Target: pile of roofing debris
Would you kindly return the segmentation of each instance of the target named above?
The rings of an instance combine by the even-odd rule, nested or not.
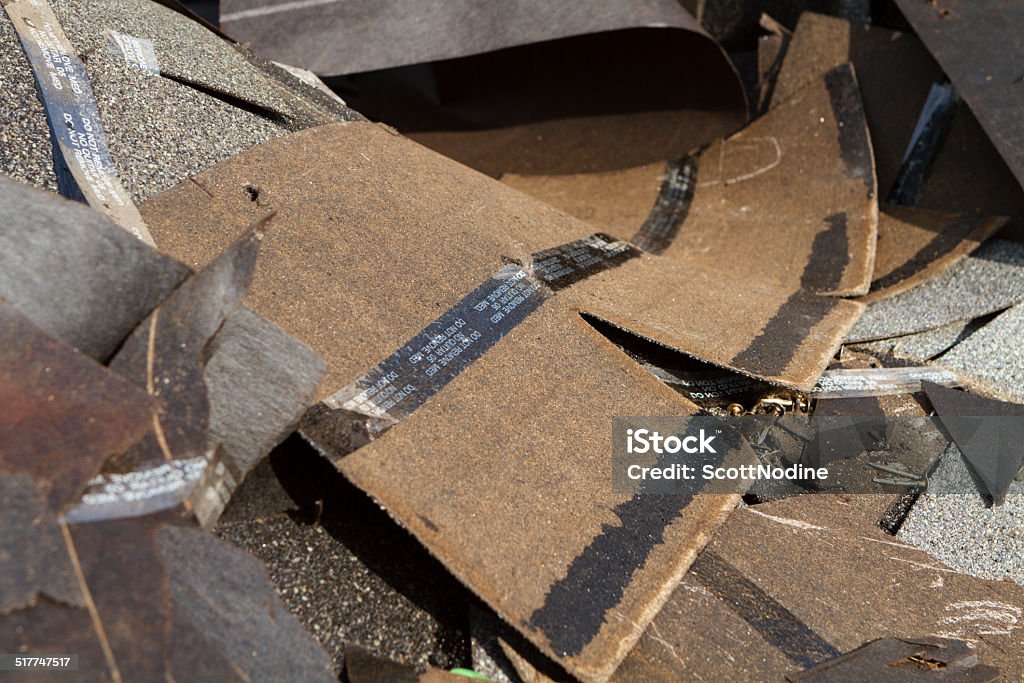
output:
[[[218,30],[171,0],[4,0],[0,30],[0,652],[75,655],[78,679],[109,681],[558,681],[1015,679],[1024,671],[1024,277],[1023,4],[996,0],[774,3],[776,19],[718,0],[582,3],[221,0]],[[827,481],[684,493],[616,492],[609,477],[613,416],[754,417],[764,428],[741,433],[720,460],[786,465],[828,462],[836,474]],[[25,680],[69,680],[67,671],[36,669]]]

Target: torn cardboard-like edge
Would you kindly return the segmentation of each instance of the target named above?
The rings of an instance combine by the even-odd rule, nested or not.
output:
[[[905,291],[936,276],[968,255],[1003,227],[1009,219],[1004,217],[989,217],[945,214],[926,210],[891,206],[882,208],[879,225],[878,254],[870,292],[857,300],[867,303]]]
[[[807,668],[809,659],[821,663],[882,633],[911,639],[926,635],[976,641],[977,656],[982,661],[1010,672],[1019,669],[1017,628],[992,628],[986,618],[970,618],[972,601],[984,601],[1001,615],[1019,615],[1024,602],[1024,589],[1009,582],[985,581],[954,572],[915,548],[894,542],[873,525],[880,496],[848,496],[843,506],[826,496],[800,496],[782,501],[741,508],[733,514],[701,557],[711,554],[714,560],[707,568],[724,567],[726,572],[692,570],[612,680],[621,681],[689,677],[714,678],[742,673],[757,680]],[[819,609],[822,595],[854,595],[859,599],[845,603],[841,611]],[[738,576],[751,591],[729,590],[728,576]],[[762,617],[777,609],[793,629]],[[770,562],[755,549],[772,546]],[[817,641],[818,651],[807,645]]]
[[[942,77],[942,71],[914,35],[877,26],[872,26],[811,12],[803,12],[799,18],[775,86],[770,105],[775,107],[789,99],[793,94],[831,69],[848,62],[854,63],[875,158],[879,198],[888,197],[897,176],[919,112],[932,85]]]
[[[764,33],[758,37],[757,52],[758,86],[758,100],[756,110],[757,115],[763,115],[768,109],[785,56],[792,38],[792,31],[764,12],[760,17],[759,25]]]
[[[877,235],[878,209],[873,153],[852,64],[839,66],[790,96],[788,100],[725,141],[714,143],[700,154],[700,173],[687,221],[665,256],[683,260],[701,259],[705,265],[743,273],[742,278],[776,285],[787,291],[802,289],[835,296],[849,296],[867,293],[873,269]],[[771,222],[772,241],[750,238],[766,231],[765,221]],[[773,206],[767,217],[757,210],[767,202]],[[795,183],[802,188],[798,194],[792,193]]]

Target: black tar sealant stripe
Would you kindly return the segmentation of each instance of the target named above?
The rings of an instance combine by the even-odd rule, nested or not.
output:
[[[692,565],[690,571],[719,599],[726,603],[730,609],[755,629],[769,643],[797,665],[808,668],[842,655],[839,651],[791,612],[743,575],[725,560],[710,550],[704,550]]]
[[[63,195],[76,199],[83,197],[92,206],[106,214],[122,227],[152,246],[154,242],[130,196],[119,180],[108,147],[94,94],[83,64],[46,0],[17,0],[6,4],[4,8],[13,23],[32,68],[47,115],[54,144],[58,179]],[[66,164],[72,178],[68,179],[61,163]]]
[[[952,252],[959,245],[958,241],[943,233],[939,233],[909,259],[896,269],[884,276],[872,282],[870,286],[870,292],[877,292],[896,285],[919,272],[936,260]]]
[[[809,336],[813,328],[833,310],[838,303],[829,297],[819,295],[813,292],[826,292],[838,286],[849,257],[846,245],[847,223],[845,212],[826,217],[829,228],[817,234],[812,245],[812,251],[801,279],[801,288],[786,300],[757,337],[741,352],[732,359],[732,364],[752,373],[770,376],[782,374],[802,341]]]
[[[848,177],[862,180],[867,188],[875,193],[875,178],[874,167],[866,120],[860,96],[860,91],[851,68],[845,65],[836,68],[826,74],[825,82],[834,116],[837,123],[840,153]]]
[[[782,374],[802,341],[808,337],[813,328],[835,308],[836,302],[825,296],[839,286],[850,258],[847,231],[847,216],[844,211],[825,217],[828,228],[815,236],[811,253],[801,278],[800,289],[787,299],[756,338],[741,352],[732,359],[732,364],[756,375],[773,376]],[[838,124],[840,153],[848,177],[862,180],[868,189],[874,191],[875,180],[871,149],[858,88],[852,72],[847,65],[829,71],[825,79],[834,116]]]
[[[687,156],[668,164],[665,178],[660,189],[659,195],[644,224],[631,240],[636,247],[651,254],[659,254],[665,251],[675,238],[689,211],[697,180],[698,161],[694,156]]]
[[[634,574],[642,569],[652,551],[664,542],[664,533],[683,513],[695,495],[702,491],[704,482],[694,480],[692,489],[680,494],[652,494],[645,489],[654,483],[645,482],[636,494],[613,509],[621,525],[604,525],[602,530],[570,564],[564,577],[553,584],[545,597],[544,604],[531,615],[528,625],[546,636],[553,650],[563,656],[577,656],[597,635],[606,622],[608,613],[619,603]],[[722,436],[726,446],[715,453],[698,454],[692,463],[698,470],[706,465],[720,466],[728,454],[744,441],[738,430],[725,429]],[[663,456],[658,460],[668,462],[670,456]]]

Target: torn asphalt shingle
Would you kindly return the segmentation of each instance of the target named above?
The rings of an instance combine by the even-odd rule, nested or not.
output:
[[[257,60],[180,14],[145,0],[119,0],[115,2],[54,0],[52,8],[82,58],[98,103],[113,160],[123,184],[136,201],[152,195],[193,174],[212,163],[294,129],[359,116],[317,103],[318,96],[279,85],[280,73],[257,65]],[[29,64],[6,13],[0,15],[0,82],[6,90],[1,115],[0,171],[45,189],[56,189],[48,127]],[[108,53],[105,30],[109,28],[152,41],[167,76],[154,76]]]
[[[86,64],[109,141],[112,159],[124,184],[136,202],[153,195],[212,163],[270,139],[286,134],[287,129],[260,116],[164,78],[155,78],[108,55],[103,51],[98,51]]]
[[[36,324],[97,360],[105,361],[143,318],[189,274],[187,267],[149,247],[93,209],[0,176],[0,296],[24,311]]]
[[[892,355],[896,357],[921,362],[929,360],[941,354],[969,334],[974,321],[966,320],[956,322],[937,328],[923,332],[903,336],[887,340],[880,340],[876,343],[892,342]]]
[[[185,462],[198,459],[204,467],[194,489],[182,488],[178,497],[187,512],[194,513],[201,524],[208,527],[222,511],[242,472],[231,472],[211,454],[217,453],[210,432],[210,401],[204,374],[210,340],[217,335],[227,317],[238,309],[249,287],[263,235],[261,224],[247,232],[206,267],[188,279],[146,317],[126,340],[111,361],[110,368],[158,400],[153,412],[153,429],[139,443],[106,463],[104,473],[142,472],[169,462]],[[104,515],[127,516],[128,512],[151,511],[148,504],[158,496],[135,501],[126,497],[115,510]]]
[[[879,196],[885,199],[895,178],[918,112],[932,83],[941,76],[941,71],[914,35],[877,26],[872,26],[805,11],[800,17],[786,53],[772,96],[771,107],[784,102],[808,82],[818,78],[830,69],[847,62],[853,63],[859,83],[876,162]]]
[[[86,601],[76,581],[58,527],[58,517],[79,494],[107,457],[136,443],[149,426],[150,399],[143,392],[70,346],[53,339],[7,302],[0,301],[0,522],[5,530],[0,545],[0,615],[31,606],[45,598],[84,609]]]
[[[104,656],[84,669],[100,680],[135,680],[260,681],[268,683],[285,679],[326,683],[335,680],[328,657],[283,605],[267,578],[266,570],[257,560],[204,531],[184,524],[179,511],[166,511],[155,515],[69,525],[66,535],[68,549],[79,562],[81,583],[88,588],[95,632],[94,649],[102,642]],[[71,635],[77,612],[89,613],[60,605],[59,615],[50,616],[43,603],[5,618],[3,626],[17,633],[19,645],[29,651],[42,651]]]
[[[230,24],[284,61],[316,62],[319,74],[350,73],[329,82],[370,119],[385,122],[432,149],[622,237],[635,233],[651,210],[664,174],[671,174],[672,165],[711,140],[728,135],[745,122],[747,110],[736,69],[678,2],[656,0],[634,3],[594,0],[585,7],[525,0],[481,5],[463,0],[427,1],[414,6],[390,1],[334,3],[316,13],[301,5],[260,6],[241,0],[224,9]],[[305,43],[284,26],[300,26]],[[359,40],[346,37],[358,30]]]
[[[563,294],[581,310],[622,329],[709,362],[790,387],[810,389],[861,312],[860,303],[823,295],[867,292],[874,255],[877,205],[870,163],[871,151],[851,69],[844,64],[796,93],[791,100],[729,138],[713,143],[701,153],[688,182],[697,181],[691,204],[682,213],[677,237],[655,257],[638,259],[585,280]],[[621,196],[633,197],[622,185],[655,187],[660,166],[587,177],[585,193],[601,194],[603,205],[617,208]],[[546,247],[568,237],[566,229],[551,221],[526,223],[515,232],[531,248]],[[773,240],[749,240],[751,232],[772,234]],[[774,202],[770,213],[753,210],[765,202]],[[565,197],[543,197],[557,207]],[[799,195],[792,190],[797,184],[804,189]],[[617,190],[601,190],[602,182]]]
[[[944,78],[941,69],[920,39],[909,30],[892,30],[879,25],[865,25],[807,11],[801,15],[776,86],[776,97],[784,96],[812,76],[847,60],[854,63],[860,82],[876,160],[880,197],[887,197],[899,170],[909,139],[931,86]],[[948,135],[936,152],[918,206],[939,211],[1009,216],[1015,220],[1020,235],[1020,223],[1024,216],[1024,192],[968,108],[962,105],[955,110]],[[924,0],[909,0],[924,6]]]
[[[867,301],[887,297],[933,278],[968,255],[1006,223],[1006,218],[989,218],[973,215],[958,215],[883,204],[879,219],[879,233],[876,259],[870,293],[862,300]]]
[[[984,245],[972,254],[934,278],[905,291],[872,302],[846,338],[847,343],[888,338],[933,329],[961,320],[970,319],[1008,307],[1024,300],[1024,245],[1006,240],[995,240]]]
[[[310,402],[325,369],[325,363],[317,354],[276,326],[242,307],[229,315],[207,348],[208,361],[203,372],[209,392],[211,441],[221,446],[234,476],[238,481],[257,464],[257,460],[265,455],[292,431]]]
[[[897,536],[898,540],[912,544],[958,571],[985,579],[1000,580],[1008,578],[1024,587],[1024,481],[1012,484],[1001,506],[991,506],[977,489],[978,485],[955,442],[950,445],[936,470],[929,478],[929,490],[918,498]],[[1017,605],[1018,611],[1012,615],[1019,621],[1024,621],[1023,605]]]
[[[91,208],[0,176],[0,211],[5,229],[0,230],[0,296],[28,315],[33,322],[93,358],[105,361],[146,316],[190,274],[186,266],[150,248]],[[294,426],[316,387],[323,370],[322,362],[312,351],[270,323],[243,308],[230,316],[207,350],[210,358],[205,377],[210,390],[212,438],[223,447],[226,464],[238,480]]]
[[[987,581],[955,572],[911,545],[895,543],[874,524],[887,496],[855,495],[851,496],[805,495],[737,509],[704,552],[715,553],[720,571],[689,572],[611,680],[615,682],[697,680],[774,680],[807,667],[806,658],[829,659],[821,650],[814,650],[808,643],[832,647],[835,654],[853,649],[880,634],[909,638],[927,634],[974,641],[979,660],[1006,671],[1019,671],[1024,588],[1009,582]],[[978,610],[982,600],[992,611]]]
[[[947,351],[937,362],[957,372],[966,379],[989,393],[1002,399],[1024,404],[1024,355],[1021,351],[1021,345],[1024,340],[1024,305],[1016,305],[998,315]]]
[[[332,681],[329,659],[276,598],[259,562],[200,530],[180,526],[185,522],[176,510],[153,516],[70,525],[60,515],[110,456],[124,454],[151,426],[154,400],[115,373],[47,335],[8,303],[0,301],[0,511],[5,531],[0,547],[0,628],[9,635],[10,648],[22,653],[65,651],[79,655],[80,672],[89,680],[133,680]]]
[[[52,338],[12,305],[0,299],[0,442],[0,473],[30,473],[48,499],[52,513],[62,512],[79,494],[108,457],[122,452],[137,442],[150,427],[150,413],[156,404],[146,393],[67,344]],[[67,458],[68,452],[75,452],[77,457]]]
[[[878,205],[872,151],[857,81],[851,65],[844,63],[807,83],[764,116],[723,141],[714,142],[700,154],[693,202],[678,237],[663,256],[722,270],[734,280],[776,285],[785,293],[797,291],[849,296],[867,293],[875,260],[878,219]],[[751,234],[762,231],[773,239],[750,239]]]

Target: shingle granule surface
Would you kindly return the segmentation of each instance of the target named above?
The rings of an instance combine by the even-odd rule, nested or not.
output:
[[[1024,300],[1024,245],[1003,240],[997,240],[981,246],[976,252],[932,279],[904,292],[870,303],[863,315],[847,336],[847,342],[875,340],[898,336],[934,329],[957,321],[970,319],[1009,307]]]
[[[1024,586],[1024,482],[1015,481],[1001,506],[991,508],[978,490],[967,465],[955,444],[951,444],[929,483],[929,491],[920,497],[912,509],[898,536],[900,540],[921,548],[953,569],[982,578],[998,580],[1008,578]]]

